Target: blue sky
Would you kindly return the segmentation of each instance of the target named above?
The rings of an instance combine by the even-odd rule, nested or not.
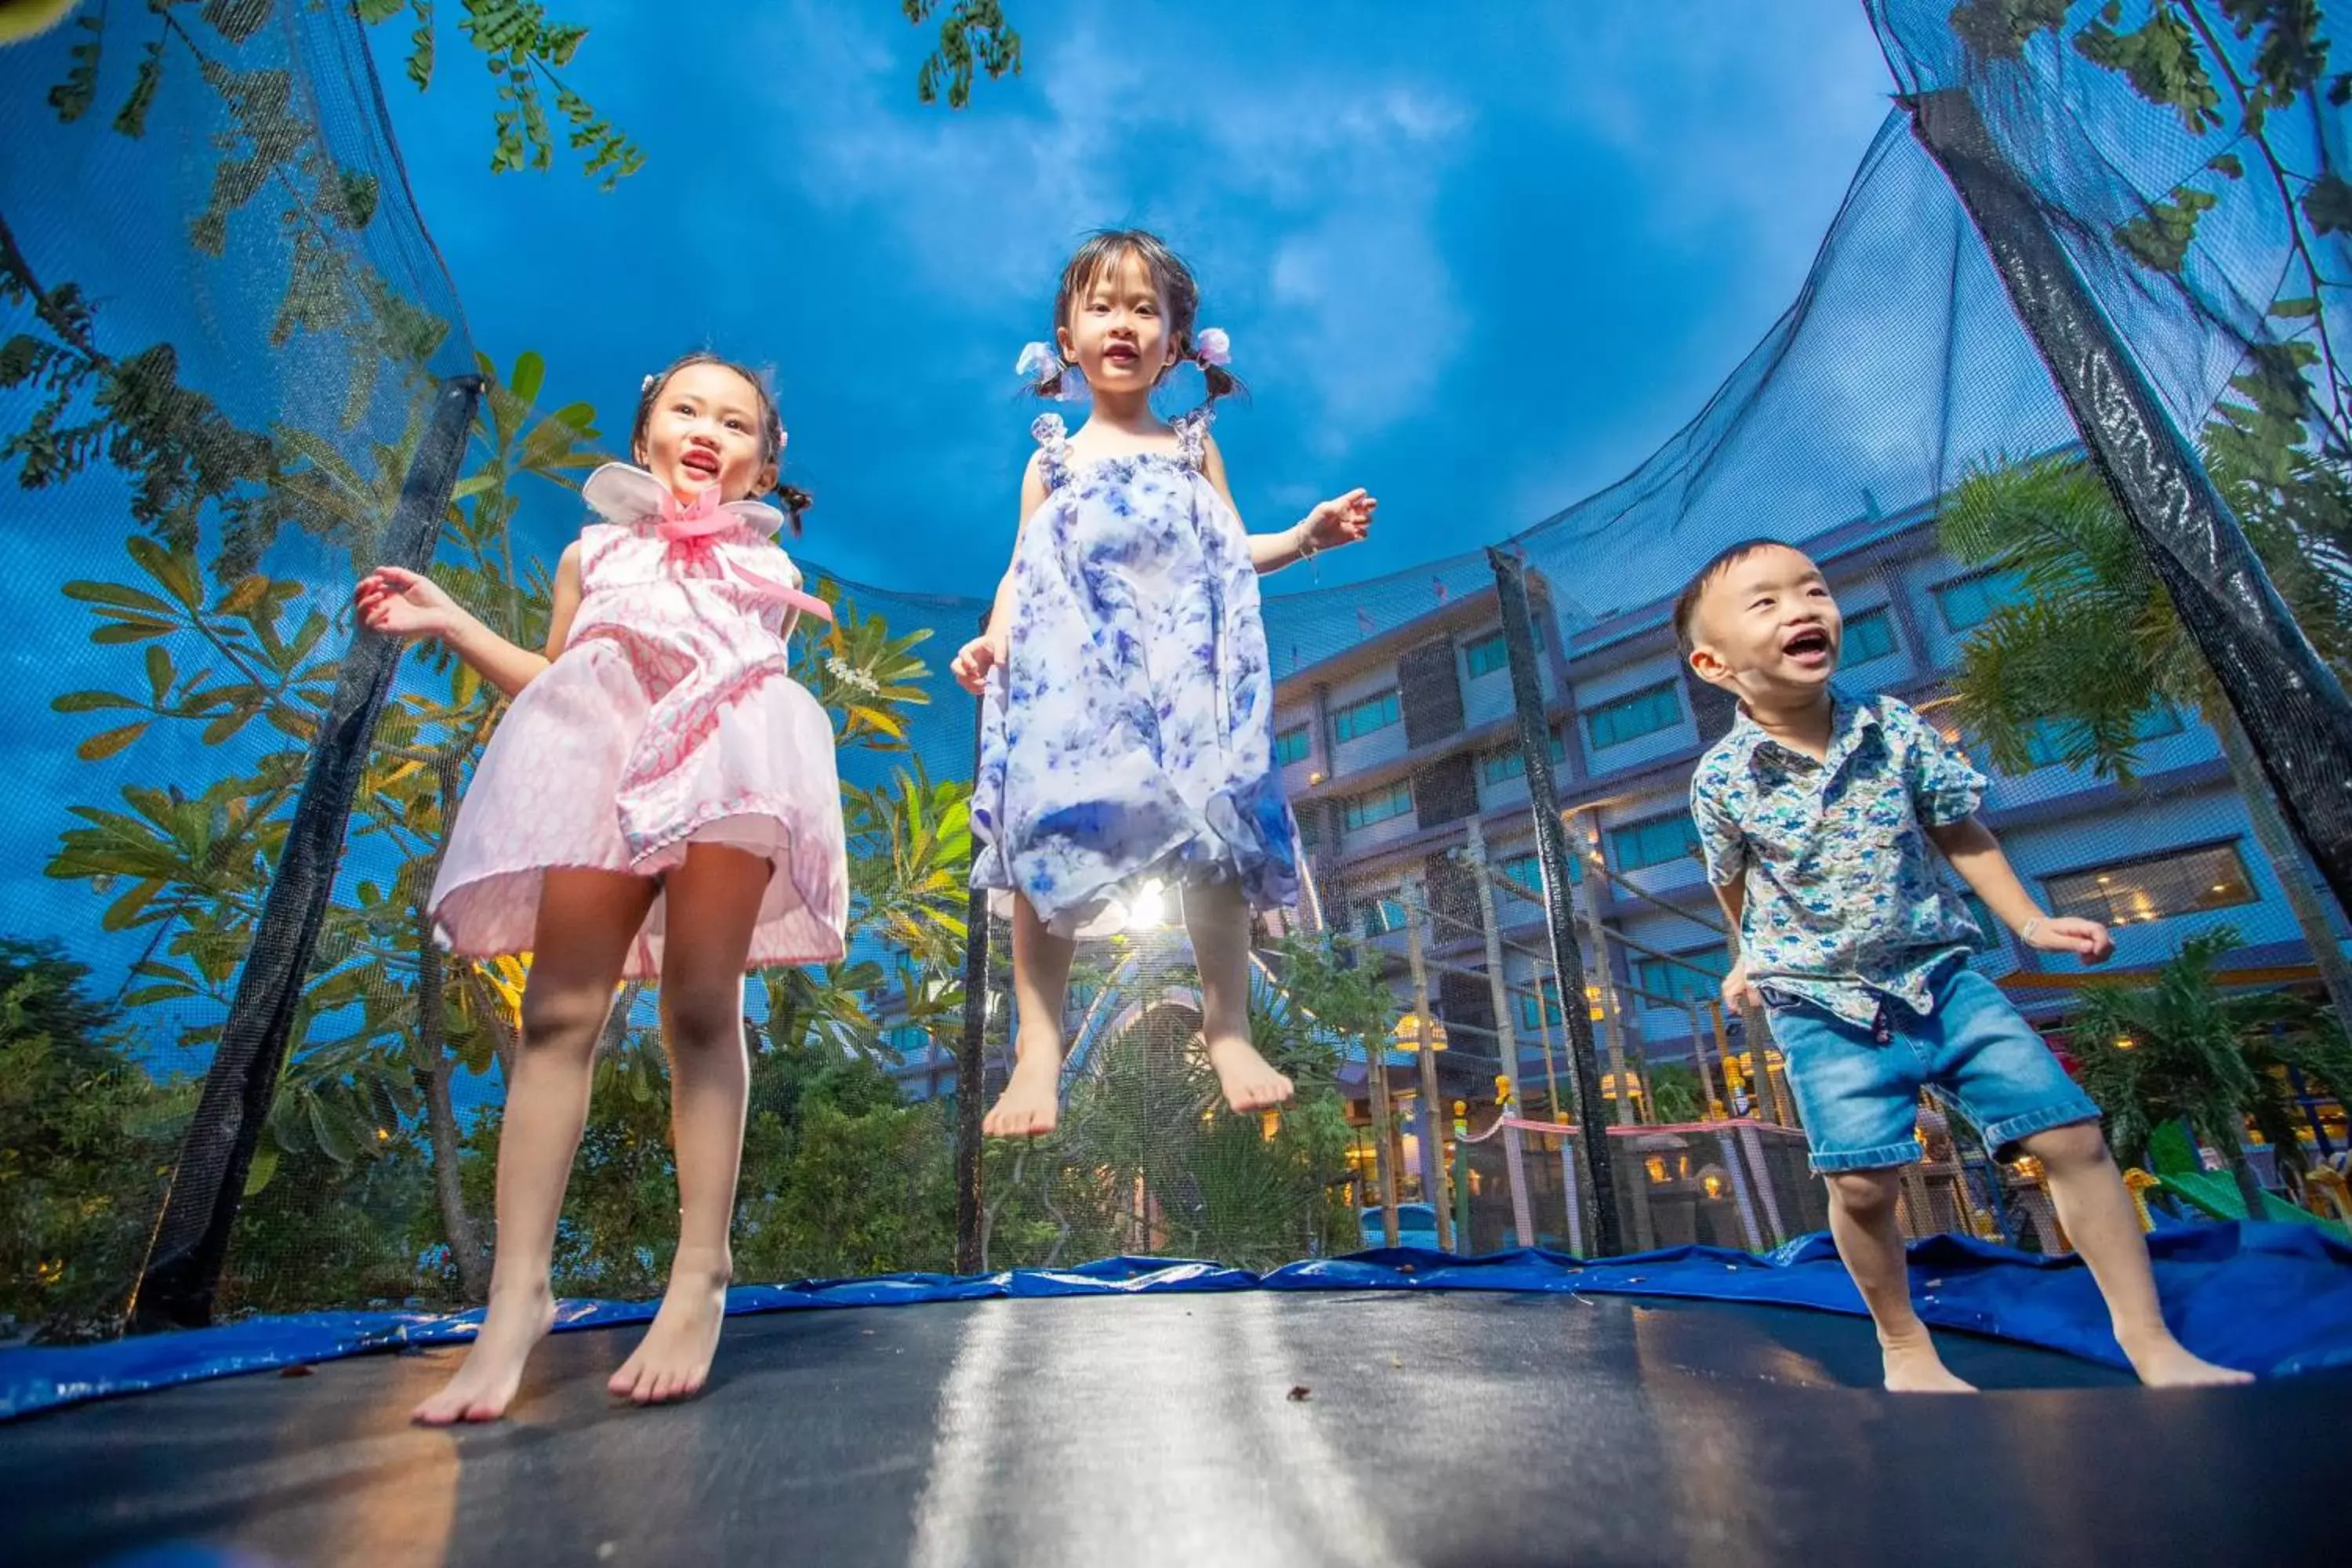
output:
[[[566,0],[551,8],[591,27],[568,79],[646,148],[646,169],[607,195],[573,174],[489,175],[488,79],[467,50],[444,49],[441,79],[422,97],[381,65],[414,190],[457,283],[476,341],[503,363],[526,348],[547,356],[550,395],[619,412],[646,370],[702,343],[775,368],[793,436],[792,474],[819,497],[803,553],[857,579],[937,593],[984,595],[1008,550],[1031,407],[1010,374],[1021,343],[1047,334],[1052,283],[1071,243],[1091,227],[1133,221],[1161,230],[1193,261],[1204,285],[1204,321],[1228,327],[1254,399],[1220,418],[1238,502],[1256,528],[1286,526],[1318,497],[1362,483],[1383,499],[1377,541],[1320,567],[1324,583],[1378,574],[1503,537],[1622,474],[1689,416],[1789,302],[1886,104],[1890,82],[1859,5],[1680,0],[1672,27],[1645,7],[1380,5],[1331,6],[1010,0],[1027,50],[1023,78],[982,85],[963,114],[918,105],[912,82],[927,40],[883,0],[707,5],[687,28],[674,8]]]

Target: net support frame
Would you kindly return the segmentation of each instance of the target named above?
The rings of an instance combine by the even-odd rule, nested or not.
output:
[[[1610,1168],[1594,1039],[1585,996],[1585,968],[1575,933],[1569,875],[1569,850],[1549,752],[1549,726],[1523,559],[1508,550],[1490,547],[1486,552],[1496,582],[1536,844],[1543,904],[1556,981],[1561,992],[1572,1089],[1575,1094],[1584,1180],[1571,1184],[1572,1202],[1590,1204],[1593,1256],[1618,1256],[1623,1249],[1613,1174]]]
[[[2106,317],[2024,180],[2001,153],[1969,90],[1949,87],[1904,98],[1917,141],[1945,173],[1986,247],[2027,337],[2053,380],[2091,459],[2243,730],[2296,837],[2320,869],[2341,907],[2352,910],[2352,698],[2304,635],[2190,444],[2173,423],[2133,353]],[[2247,700],[2255,692],[2272,702],[2267,710]]]
[[[252,1161],[284,1068],[293,1023],[333,889],[352,804],[371,756],[374,730],[396,675],[403,642],[361,626],[340,663],[335,689],[310,754],[288,832],[190,1128],[185,1135],[130,1305],[132,1331],[209,1326]],[[383,560],[418,574],[430,569],[485,385],[480,374],[467,374],[442,379],[383,541]]]

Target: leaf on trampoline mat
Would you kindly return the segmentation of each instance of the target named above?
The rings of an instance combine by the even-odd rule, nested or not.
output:
[[[1311,1390],[1307,1385],[1294,1385],[1288,1391],[1286,1397],[1290,1403],[1305,1403],[1310,1396]]]
[[[281,1378],[302,1378],[315,1375],[315,1368],[308,1364],[295,1364],[281,1369],[278,1374]]]

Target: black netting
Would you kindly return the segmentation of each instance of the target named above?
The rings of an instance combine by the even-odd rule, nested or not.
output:
[[[1968,748],[1992,778],[1985,811],[2037,900],[2113,925],[2127,985],[2160,968],[2323,1005],[2342,1002],[2337,672],[2352,645],[2345,395],[2333,330],[2352,227],[2336,75],[2297,38],[2303,7],[1873,5],[1904,99],[1870,147],[1796,302],[1684,428],[1605,489],[1466,552],[1340,586],[1297,568],[1268,584],[1277,744],[1309,874],[1307,900],[1255,931],[1251,1030],[1299,1089],[1280,1115],[1225,1114],[1199,1047],[1200,989],[1172,903],[1082,949],[1066,1016],[1062,1125],[1047,1140],[982,1145],[976,1111],[1009,1072],[1014,1016],[1005,925],[966,931],[974,708],[943,673],[985,603],[824,580],[839,625],[802,640],[798,673],[836,721],[852,843],[854,947],[840,965],[756,976],[744,999],[755,1048],[736,1263],[747,1279],[1070,1264],[1122,1252],[1259,1266],[1379,1245],[1769,1247],[1822,1225],[1796,1106],[1766,1022],[1719,1001],[1729,951],[1685,810],[1692,763],[1732,716],[1674,649],[1668,604],[1699,560],[1759,533],[1799,542],[1822,562],[1844,609],[1848,679],[1904,697]],[[454,809],[500,705],[446,655],[388,658],[352,634],[357,574],[405,547],[499,631],[535,645],[588,468],[621,446],[627,390],[552,385],[540,362],[481,359],[406,190],[350,6],[100,7],[1,54],[0,272],[7,584],[21,637],[0,1111],[0,1316],[63,1335],[120,1324],[143,1271],[166,1316],[482,1295],[501,1093],[526,965],[439,954],[419,916]],[[677,1227],[666,1065],[653,992],[631,987],[613,1012],[555,1263],[562,1291],[622,1297],[656,1289]],[[2063,965],[1996,930],[1975,958],[2101,1096],[2126,1159],[2174,1173],[2237,1152],[2142,1068],[2186,1044],[2133,1037]],[[2038,1176],[1930,1107],[1905,1225],[2061,1247]],[[2281,1189],[2344,1144],[2327,1014],[2305,1011],[2261,1046],[2251,1174]],[[2133,66],[2177,22],[2211,95]],[[1549,893],[1530,786],[1556,795],[1566,845]],[[1497,569],[1527,585],[1529,639],[1515,650]],[[824,509],[803,563],[823,577]]]

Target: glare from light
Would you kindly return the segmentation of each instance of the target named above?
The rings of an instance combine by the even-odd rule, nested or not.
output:
[[[1157,879],[1145,881],[1129,906],[1125,927],[1128,931],[1135,931],[1153,929],[1162,926],[1166,920],[1166,904],[1163,883]]]

